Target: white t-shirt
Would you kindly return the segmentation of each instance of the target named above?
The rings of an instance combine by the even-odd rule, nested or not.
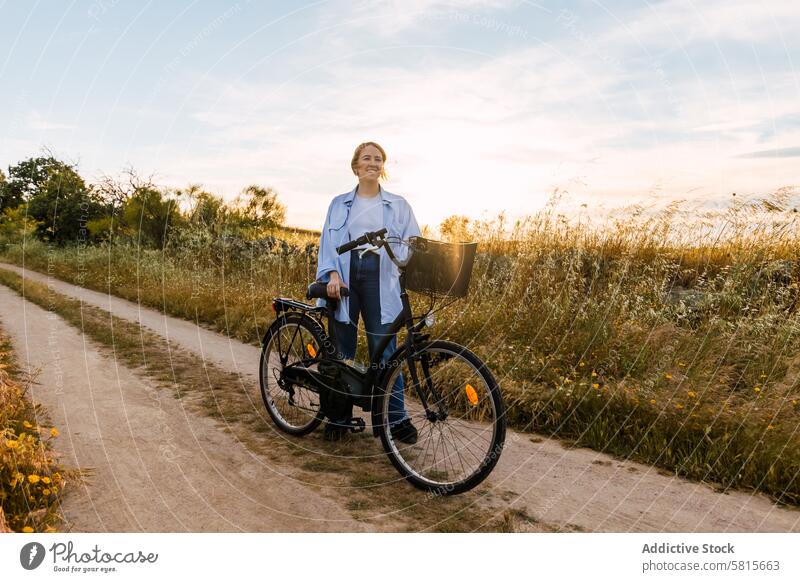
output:
[[[349,230],[351,240],[355,240],[367,232],[373,232],[384,228],[383,219],[382,199],[379,194],[372,197],[367,197],[356,194],[350,211]]]

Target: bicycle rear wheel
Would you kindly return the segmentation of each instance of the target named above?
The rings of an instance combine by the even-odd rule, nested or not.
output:
[[[285,382],[282,373],[287,366],[304,360],[309,361],[321,357],[323,348],[322,331],[319,325],[314,319],[299,313],[282,313],[265,334],[260,361],[260,384],[262,397],[268,412],[274,423],[283,431],[298,436],[302,436],[315,430],[322,420],[319,393],[306,387]]]
[[[389,363],[388,372],[380,386],[379,415],[379,431],[384,448],[394,466],[412,484],[440,495],[458,494],[473,488],[487,477],[498,461],[504,444],[506,423],[504,403],[498,386],[490,371],[476,355],[463,346],[447,341],[431,341],[418,350],[414,364],[421,387],[419,391],[414,387],[409,363],[403,356]],[[399,402],[392,389],[401,373],[404,381],[403,399],[404,408],[418,432],[417,443],[408,444],[396,439],[387,425],[390,407],[395,407]]]

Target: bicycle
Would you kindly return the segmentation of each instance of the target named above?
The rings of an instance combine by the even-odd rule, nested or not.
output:
[[[425,292],[432,295],[466,296],[476,244],[456,245],[414,237],[406,241],[387,236],[384,229],[366,234],[336,249],[340,255],[366,244],[385,249],[388,257],[398,267],[402,309],[366,366],[344,360],[338,352],[333,318],[339,301],[327,297],[326,285],[318,282],[310,284],[305,299],[324,299],[318,306],[287,298],[276,298],[273,302],[276,319],[264,336],[259,373],[262,396],[269,415],[279,429],[298,437],[313,432],[326,417],[339,418],[333,411],[338,406],[357,406],[369,413],[373,435],[379,438],[393,466],[413,485],[441,496],[462,493],[481,483],[495,467],[503,448],[506,428],[504,403],[499,387],[487,366],[469,349],[451,341],[433,340],[422,330],[434,324],[432,305],[424,316],[414,316],[407,290]],[[386,422],[395,383],[401,373],[404,379],[403,397],[406,410],[418,430],[418,441],[412,445],[395,440]],[[381,357],[393,335],[405,328],[405,340],[384,364]],[[362,417],[352,417],[347,426],[353,432],[365,431],[366,423]],[[408,247],[407,256],[400,261],[391,247],[395,242]],[[347,287],[342,287],[342,295],[347,297]],[[327,332],[322,319],[327,319]]]

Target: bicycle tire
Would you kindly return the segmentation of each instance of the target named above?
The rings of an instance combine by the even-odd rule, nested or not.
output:
[[[438,355],[439,363],[431,366],[429,376],[436,390],[440,392],[440,399],[452,413],[443,420],[430,421],[417,396],[412,393],[411,380],[405,354],[401,351],[387,365],[387,371],[378,388],[377,419],[378,432],[385,451],[391,462],[404,478],[416,487],[442,496],[463,493],[481,483],[491,472],[498,461],[504,445],[506,429],[505,407],[501,393],[496,381],[486,365],[472,352],[459,344],[442,340],[428,341],[418,348],[416,353],[422,360],[427,356],[430,365]],[[387,425],[393,385],[401,372],[404,378],[404,407],[418,431],[418,441],[414,444],[407,444],[395,439]],[[472,458],[462,457],[459,449],[475,442],[468,450]],[[437,446],[444,452],[444,459],[437,464],[436,456]],[[416,363],[421,383],[425,383],[423,367]],[[468,470],[464,463],[465,459],[472,466]],[[445,438],[452,438],[449,448]],[[437,430],[441,443],[436,444]],[[427,456],[433,446],[430,462]],[[487,420],[485,416],[489,411],[492,417]]]
[[[261,395],[268,413],[277,427],[288,434],[302,436],[313,432],[321,423],[323,416],[320,411],[319,394],[309,389],[301,387],[293,387],[291,392],[281,387],[278,382],[283,367],[289,363],[288,358],[294,358],[292,362],[310,354],[307,345],[311,345],[315,357],[322,354],[325,336],[319,323],[315,319],[300,313],[289,312],[281,313],[266,332],[262,345],[259,369]],[[280,349],[285,349],[286,353],[281,355],[278,349],[276,362],[273,351],[281,341]],[[294,396],[301,393],[300,402],[294,402]],[[285,362],[281,360],[282,355],[287,357]],[[286,340],[290,340],[288,345],[284,345]]]

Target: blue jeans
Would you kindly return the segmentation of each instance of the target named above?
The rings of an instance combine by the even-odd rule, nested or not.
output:
[[[350,323],[335,322],[337,339],[339,350],[346,359],[353,359],[356,351],[359,315],[363,316],[367,337],[369,355],[371,360],[381,340],[388,332],[390,324],[381,324],[380,285],[380,256],[371,252],[365,253],[363,258],[359,258],[359,252],[354,250],[351,254],[349,284],[349,311]],[[402,372],[395,382],[389,404],[389,414],[388,423],[390,427],[408,417],[404,405],[404,385]],[[381,360],[385,363],[396,349],[396,336],[392,336],[391,340],[382,355]]]

